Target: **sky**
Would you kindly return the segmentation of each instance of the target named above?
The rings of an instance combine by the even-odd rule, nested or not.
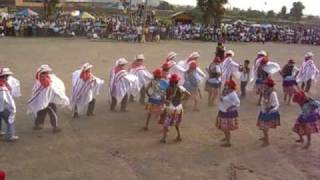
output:
[[[242,9],[247,9],[251,7],[251,9],[263,10],[264,11],[274,10],[275,12],[279,12],[284,5],[287,6],[288,12],[291,8],[293,2],[300,1],[298,0],[227,0],[229,1],[228,6],[229,7],[236,7]],[[309,15],[316,15],[320,16],[320,7],[319,9],[320,1],[318,0],[300,0],[305,6],[304,14]],[[186,5],[191,5],[195,6],[197,0],[165,0],[173,4]]]

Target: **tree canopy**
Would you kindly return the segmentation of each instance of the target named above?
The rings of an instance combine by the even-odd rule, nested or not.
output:
[[[301,3],[303,2],[295,2],[294,1],[293,6],[290,11],[290,15],[292,19],[293,18],[295,20],[301,20],[301,19],[303,15],[303,11],[305,8],[305,6]]]
[[[214,20],[214,24],[217,25],[219,25],[225,13],[225,10],[224,5],[229,1],[227,0],[197,0],[197,4],[203,15],[202,14],[202,19],[203,23],[207,25],[210,24],[212,19]]]

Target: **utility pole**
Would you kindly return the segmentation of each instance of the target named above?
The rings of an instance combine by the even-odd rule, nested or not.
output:
[[[146,24],[147,18],[147,14],[148,4],[148,0],[145,0],[144,14],[144,24]]]

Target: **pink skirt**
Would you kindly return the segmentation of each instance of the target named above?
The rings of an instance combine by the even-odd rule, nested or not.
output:
[[[219,129],[223,131],[233,131],[238,129],[239,127],[237,118],[223,118],[219,117],[217,118],[216,127]]]
[[[320,131],[320,121],[318,120],[319,121],[304,123],[300,123],[297,121],[294,126],[293,129],[293,131],[297,133],[297,134],[302,136],[307,135],[313,134],[315,133],[319,133]]]
[[[283,92],[286,94],[293,95],[296,91],[295,86],[283,86]]]

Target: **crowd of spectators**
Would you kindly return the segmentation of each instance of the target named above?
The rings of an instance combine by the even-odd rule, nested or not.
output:
[[[155,41],[164,40],[198,40],[211,41],[215,42],[220,41],[259,42],[268,42],[273,41],[278,42],[307,44],[320,45],[320,28],[316,27],[295,26],[295,27],[286,26],[249,24],[242,23],[224,24],[220,27],[210,26],[204,26],[200,24],[183,24],[167,25],[157,22],[153,22],[148,25],[143,25],[139,23],[129,23],[128,18],[122,16],[102,17],[98,17],[95,19],[83,19],[64,16],[58,17],[53,20],[47,20],[36,17],[20,17],[14,16],[10,18],[3,18],[0,22],[0,35],[5,36],[30,37],[42,37],[53,36],[72,37],[81,36],[96,39],[104,38],[135,42]]]

